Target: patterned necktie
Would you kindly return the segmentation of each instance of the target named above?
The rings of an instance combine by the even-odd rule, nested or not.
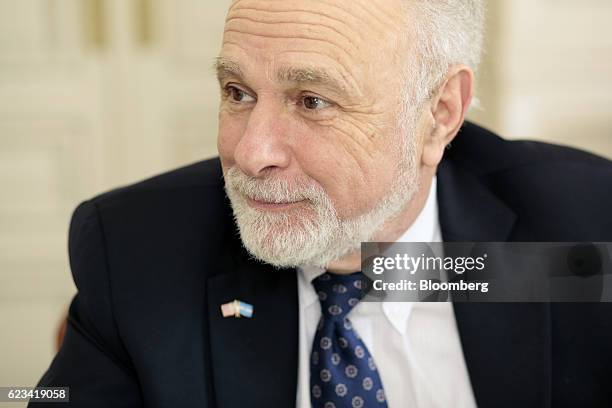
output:
[[[318,294],[321,304],[322,315],[315,336],[312,349],[310,368],[311,402],[313,408],[341,408],[348,407],[387,408],[387,405],[382,383],[372,357],[359,336],[354,330],[347,316],[352,309],[363,298],[366,278],[360,271],[349,275],[341,275],[326,273],[313,280],[313,285]]]

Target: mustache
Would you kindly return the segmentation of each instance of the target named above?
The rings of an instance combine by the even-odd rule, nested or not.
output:
[[[226,171],[224,176],[226,189],[229,189],[241,195],[257,201],[279,204],[282,203],[289,203],[307,200],[315,203],[319,203],[326,200],[327,196],[323,188],[312,180],[305,178],[299,178],[290,182],[285,179],[279,179],[272,176],[264,178],[257,178],[247,175],[235,166]]]

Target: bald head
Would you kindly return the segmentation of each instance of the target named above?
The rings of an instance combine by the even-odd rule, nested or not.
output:
[[[358,47],[345,47],[347,52],[354,52],[367,46],[367,37],[378,44],[378,62],[391,63],[385,57],[394,56],[393,64],[396,68],[404,70],[403,74],[411,90],[413,104],[422,100],[433,92],[451,66],[462,64],[477,72],[482,52],[485,14],[483,0],[419,0],[363,1],[347,0],[330,3],[314,1],[306,3],[298,1],[284,0],[233,0],[227,21],[233,21],[236,16],[267,9],[271,12],[283,10],[285,17],[297,16],[301,11],[305,12],[310,8],[312,15],[304,20],[303,24],[344,32],[346,41]],[[366,65],[374,66],[373,61],[362,61]],[[371,34],[386,32],[385,37]],[[282,29],[282,23],[277,28]]]
[[[243,38],[247,40],[253,49],[274,49],[277,57],[289,59],[300,53],[306,58],[300,60],[300,65],[309,65],[310,61],[328,61],[335,71],[358,92],[363,92],[369,83],[357,80],[361,75],[376,72],[380,73],[383,68],[387,71],[389,66],[396,66],[400,59],[402,52],[398,52],[398,48],[404,49],[402,31],[406,25],[403,16],[403,5],[401,0],[358,0],[334,2],[315,0],[306,2],[297,0],[235,0],[232,5],[227,16],[224,40],[224,48],[231,47]],[[268,65],[277,62],[268,59]]]

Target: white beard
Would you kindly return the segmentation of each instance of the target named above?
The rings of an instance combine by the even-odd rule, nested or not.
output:
[[[225,175],[225,188],[233,209],[234,216],[243,244],[253,257],[280,268],[310,266],[325,267],[331,262],[359,249],[362,242],[370,241],[386,222],[398,214],[411,200],[419,188],[419,176],[415,134],[407,135],[402,157],[399,162],[393,184],[387,194],[372,208],[365,213],[351,219],[343,220],[339,218],[331,200],[322,188],[311,180],[296,180],[291,186],[284,180],[277,180],[272,177],[259,179],[248,176],[235,167],[228,169]],[[258,201],[284,203],[305,200],[296,207],[284,212],[267,212],[254,209],[247,202],[247,197]]]

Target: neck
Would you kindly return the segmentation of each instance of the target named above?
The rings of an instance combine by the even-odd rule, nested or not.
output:
[[[423,171],[421,178],[421,187],[412,199],[400,213],[394,217],[386,221],[380,231],[375,234],[373,238],[375,242],[395,242],[409,229],[422,211],[426,204],[430,191],[433,177],[433,173]],[[331,262],[327,267],[327,271],[338,274],[349,274],[361,270],[361,252],[359,249],[337,260]]]

